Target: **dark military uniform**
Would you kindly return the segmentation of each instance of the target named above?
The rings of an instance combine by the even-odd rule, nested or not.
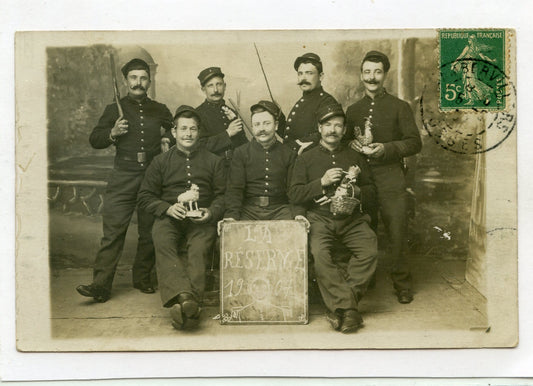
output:
[[[216,222],[222,217],[224,210],[224,193],[226,180],[222,159],[199,146],[188,155],[180,151],[175,145],[167,152],[156,157],[146,172],[139,194],[139,206],[156,217],[153,228],[153,237],[155,248],[158,279],[163,306],[170,307],[176,303],[178,295],[185,293],[193,295],[196,301],[201,302],[205,285],[205,268],[207,259],[211,256],[213,244],[216,238]],[[177,201],[177,196],[191,188],[192,183],[199,187],[198,207],[208,208],[213,216],[208,223],[198,224],[186,219],[180,221],[165,214],[167,209]],[[179,245],[184,239],[187,247],[187,255],[178,254]]]
[[[297,157],[288,194],[291,202],[307,205],[307,217],[311,224],[310,233],[310,250],[314,258],[315,270],[321,294],[328,309],[334,313],[337,309],[357,309],[358,302],[366,290],[368,282],[375,271],[377,263],[377,243],[376,236],[369,226],[370,218],[356,208],[351,215],[340,215],[331,213],[329,204],[320,206],[315,200],[325,194],[331,196],[338,185],[322,187],[321,178],[328,169],[339,167],[346,171],[353,165],[357,165],[362,169],[356,183],[361,189],[361,200],[365,202],[365,197],[372,197],[375,193],[370,172],[363,157],[345,145],[340,145],[336,150],[331,151],[319,145]],[[339,275],[340,265],[331,252],[333,245],[340,241],[352,252],[345,270],[345,275]]]
[[[366,161],[371,168],[376,186],[380,212],[389,236],[392,255],[392,276],[395,290],[411,289],[411,276],[405,251],[407,232],[407,202],[406,183],[403,170],[403,158],[418,153],[421,149],[421,138],[412,111],[408,103],[393,96],[384,91],[373,99],[367,96],[349,107],[346,112],[347,120],[347,132],[353,139],[353,130],[355,126],[363,128],[368,117],[372,125],[373,142],[384,144],[384,154],[380,159],[368,158]],[[377,229],[377,211],[373,211],[372,218],[373,228]]]
[[[287,192],[290,176],[296,157],[295,153],[276,140],[273,145],[266,149],[254,140],[249,143],[238,148],[234,153],[232,161],[225,198],[226,202],[226,210],[225,217],[240,220],[290,220],[302,212],[293,211],[288,201]]]
[[[284,139],[284,143],[296,152],[300,146],[296,143],[296,139],[302,142],[311,142],[318,143],[320,136],[318,129],[318,125],[316,113],[320,107],[336,103],[335,98],[328,93],[324,91],[322,87],[318,87],[310,92],[305,92],[293,107],[287,117],[286,127],[278,129],[278,134]]]
[[[226,130],[231,121],[237,118],[236,112],[232,109],[225,105],[224,99],[217,103],[205,101],[195,109],[200,116],[201,120],[200,142],[205,144],[206,148],[213,153],[229,160],[234,149],[248,141],[243,130],[230,138]],[[224,110],[230,110],[236,118],[230,120]]]
[[[100,249],[97,254],[94,266],[93,284],[108,294],[111,289],[116,268],[123,249],[125,238],[129,223],[137,203],[137,194],[145,172],[153,157],[160,153],[161,137],[165,129],[172,128],[172,116],[167,107],[146,97],[139,101],[127,96],[121,99],[124,117],[128,122],[128,132],[113,141],[110,137],[111,130],[119,116],[116,104],[108,105],[98,123],[90,135],[90,144],[97,149],[103,149],[115,144],[116,152],[113,170],[108,182],[104,200],[103,217],[103,236]],[[154,217],[142,210],[138,210],[138,225],[139,237],[137,251],[132,270],[134,286],[146,287],[150,285],[150,274],[154,264],[154,250],[150,233]]]

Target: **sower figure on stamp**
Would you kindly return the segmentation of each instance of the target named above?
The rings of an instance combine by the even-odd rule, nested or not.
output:
[[[352,134],[351,147],[365,156],[371,169],[376,186],[380,213],[389,238],[392,261],[391,275],[399,303],[409,303],[413,300],[411,275],[405,251],[407,239],[407,195],[403,164],[403,158],[418,153],[421,149],[421,138],[411,109],[408,103],[389,94],[383,87],[390,65],[388,57],[383,52],[371,51],[365,55],[361,65],[361,79],[365,88],[365,96],[346,110],[348,135]],[[373,229],[377,229],[378,215],[377,210],[373,210],[372,218]]]
[[[211,255],[216,236],[216,224],[224,212],[225,170],[222,159],[199,145],[200,118],[195,110],[188,106],[180,106],[175,113],[175,126],[171,131],[177,142],[170,150],[156,157],[146,172],[139,194],[139,206],[155,216],[153,235],[156,256],[156,266],[162,302],[164,307],[169,308],[173,326],[178,329],[196,327],[199,321],[200,307],[204,295],[206,263]],[[199,217],[191,217],[191,208],[195,214],[197,206],[201,212]],[[185,243],[186,253],[182,253],[181,243]],[[186,203],[177,202],[183,199]]]
[[[320,137],[316,130],[317,125],[316,114],[317,110],[322,106],[336,102],[333,96],[324,91],[321,84],[322,79],[324,75],[323,70],[323,65],[319,56],[313,53],[307,53],[295,59],[294,68],[297,72],[297,76],[298,84],[303,93],[301,97],[295,104],[288,115],[285,128],[280,127],[278,131],[279,135],[284,139],[284,143],[299,154],[319,142]]]
[[[311,224],[309,239],[310,249],[315,261],[315,270],[321,294],[328,311],[327,318],[334,329],[346,333],[353,332],[362,326],[363,321],[358,309],[358,304],[365,292],[377,265],[377,238],[370,226],[370,217],[362,212],[362,200],[375,194],[375,189],[365,159],[358,153],[341,142],[345,131],[345,117],[341,106],[337,103],[322,107],[317,111],[318,128],[321,138],[318,146],[302,154],[296,161],[288,194],[291,202],[308,206],[307,217]],[[336,260],[338,256],[332,253],[333,246],[340,241],[352,252],[346,265]]]
[[[236,149],[233,156],[225,197],[226,207],[225,220],[292,220],[296,217],[305,221],[303,208],[290,205],[287,195],[289,177],[296,159],[296,153],[281,144],[276,138],[276,132],[281,111],[273,102],[263,100],[251,106],[252,131],[254,138],[251,142]]]
[[[126,233],[137,202],[137,194],[146,169],[155,155],[161,152],[161,139],[172,126],[172,115],[166,106],[148,98],[146,93],[150,85],[150,70],[148,64],[140,59],[132,59],[121,68],[128,91],[128,95],[120,100],[123,116],[119,116],[120,109],[116,103],[107,106],[97,125],[90,134],[90,144],[97,149],[103,149],[113,145],[117,148],[113,170],[108,182],[104,199],[103,220],[103,238],[94,263],[93,282],[89,285],[79,285],[76,290],[83,296],[92,297],[99,302],[106,302],[110,297],[112,284],[117,265],[123,251]],[[153,217],[141,209],[137,209],[139,236],[137,250],[132,270],[133,286],[145,293],[155,293],[150,277],[155,261],[151,233]]]
[[[238,118],[236,112],[225,104],[224,98],[226,87],[224,80],[224,75],[219,67],[211,67],[203,70],[198,76],[202,90],[205,94],[206,98],[204,102],[196,108],[202,122],[201,138],[200,139],[205,145],[207,149],[215,154],[225,158],[226,162],[227,167],[231,160],[233,150],[248,141],[243,130],[243,124],[242,120]]]

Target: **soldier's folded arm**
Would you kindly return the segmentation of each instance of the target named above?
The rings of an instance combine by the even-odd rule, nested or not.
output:
[[[407,102],[401,101],[398,112],[398,119],[399,127],[402,137],[400,140],[392,141],[384,144],[384,150],[383,161],[393,161],[419,153],[422,147],[422,144],[419,131],[415,121],[415,119],[411,109]]]
[[[92,147],[96,149],[103,149],[108,147],[114,143],[110,136],[112,128],[114,127],[115,123],[118,118],[118,110],[115,103],[110,105],[107,105],[104,111],[97,124],[93,129],[90,135],[89,140]]]
[[[323,194],[323,189],[320,177],[312,181],[308,182],[306,176],[307,174],[305,162],[303,158],[297,158],[292,174],[291,183],[288,192],[288,196],[291,203],[296,204],[301,204],[310,201]]]
[[[156,157],[147,169],[142,183],[138,193],[138,206],[157,217],[163,216],[171,205],[171,204],[161,199],[162,191],[162,174],[160,162],[160,157]]]

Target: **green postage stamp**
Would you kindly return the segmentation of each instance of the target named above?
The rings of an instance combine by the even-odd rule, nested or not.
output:
[[[500,111],[506,109],[506,97],[509,91],[508,78],[506,74],[506,29],[471,29],[467,30],[439,30],[440,56],[440,106],[442,111],[459,110],[485,110]]]

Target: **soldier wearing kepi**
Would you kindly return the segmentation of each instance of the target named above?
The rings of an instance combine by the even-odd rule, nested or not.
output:
[[[198,76],[202,90],[205,94],[206,98],[204,102],[195,109],[199,113],[202,123],[201,137],[199,141],[203,142],[208,150],[226,159],[226,163],[229,164],[234,149],[248,141],[243,130],[243,124],[242,120],[238,118],[236,112],[225,104],[224,98],[226,87],[224,80],[225,76],[219,67],[209,67],[200,72]]]
[[[116,267],[122,253],[126,234],[130,220],[137,204],[137,194],[146,169],[155,155],[161,152],[161,139],[165,132],[172,127],[172,115],[166,106],[148,98],[146,93],[150,85],[150,70],[148,64],[142,60],[136,58],[125,64],[121,69],[129,94],[120,100],[124,116],[119,116],[119,110],[116,103],[107,106],[97,125],[93,130],[89,139],[93,148],[102,149],[114,145],[116,149],[114,168],[108,182],[104,199],[103,218],[103,239],[95,260],[92,285],[79,285],[76,290],[83,296],[92,297],[99,302],[104,302],[109,299]],[[145,293],[153,293],[154,289],[150,278],[154,262],[154,249],[151,236],[153,217],[141,209],[137,209],[139,235],[137,251],[132,269],[133,286]]]
[[[177,329],[197,327],[199,320],[200,309],[205,287],[205,269],[208,258],[211,254],[216,237],[216,224],[224,212],[225,171],[222,159],[198,145],[200,126],[200,118],[191,106],[180,106],[175,113],[175,126],[171,131],[177,142],[170,150],[156,157],[146,172],[139,194],[139,206],[155,216],[153,235],[156,257],[157,274],[163,306],[169,308],[173,326]],[[191,217],[190,207],[199,207],[200,217]],[[181,253],[180,243],[186,244],[186,254]]]
[[[315,270],[320,291],[328,312],[328,320],[334,329],[347,333],[356,331],[364,323],[358,309],[358,304],[365,291],[377,265],[377,239],[369,224],[371,218],[360,210],[365,208],[365,200],[375,194],[372,178],[364,157],[341,142],[345,131],[345,117],[341,106],[335,103],[330,105],[321,106],[317,113],[318,122],[318,131],[321,137],[319,145],[297,157],[288,194],[291,202],[308,206],[307,218],[311,224],[309,239],[310,250],[315,260]],[[347,262],[338,261],[339,257],[332,252],[333,245],[339,242],[343,243],[351,253]],[[334,203],[340,203],[345,206],[335,206]]]
[[[379,210],[389,237],[392,260],[391,275],[399,303],[409,303],[413,300],[411,275],[405,252],[407,232],[407,196],[403,165],[403,158],[418,153],[421,149],[421,138],[411,109],[408,103],[390,94],[384,89],[383,85],[390,67],[389,58],[379,51],[370,51],[365,56],[361,65],[361,79],[365,88],[365,96],[347,109],[347,128],[353,139],[354,127],[357,133],[350,146],[365,156],[372,171],[378,194]],[[377,228],[377,211],[374,211],[372,218],[373,228]]]
[[[315,145],[319,142],[320,137],[316,129],[317,125],[316,113],[319,108],[337,102],[332,96],[323,90],[321,82],[324,75],[323,70],[323,65],[319,56],[313,53],[307,53],[295,59],[294,68],[297,72],[298,84],[303,93],[301,97],[295,104],[287,117],[286,128],[282,128],[278,131],[279,135],[284,139],[284,143],[292,149],[300,154],[311,146]]]
[[[230,220],[291,220],[299,214],[303,214],[302,208],[293,208],[289,203],[287,193],[289,179],[296,157],[296,153],[281,144],[275,136],[281,114],[281,110],[272,102],[263,100],[251,106],[251,114],[253,140],[235,150],[233,157],[225,196],[226,208],[225,219]]]

